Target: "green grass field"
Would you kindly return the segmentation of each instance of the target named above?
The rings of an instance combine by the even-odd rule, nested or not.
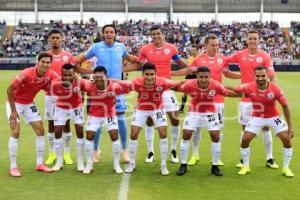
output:
[[[222,169],[224,177],[216,177],[210,174],[210,168],[211,154],[209,137],[205,129],[202,133],[202,141],[200,145],[200,161],[197,166],[189,167],[189,172],[183,177],[175,176],[179,165],[168,162],[168,167],[171,174],[165,178],[158,173],[160,164],[159,157],[158,137],[156,134],[155,151],[157,160],[152,164],[145,164],[144,159],[146,155],[146,147],[143,133],[140,134],[137,156],[137,169],[132,175],[116,175],[112,170],[112,149],[110,140],[105,130],[101,140],[102,158],[100,163],[94,165],[94,172],[88,176],[76,171],[76,165],[66,166],[60,172],[49,174],[40,173],[33,170],[36,162],[35,149],[35,136],[30,126],[27,126],[21,119],[21,136],[19,141],[18,164],[23,176],[19,178],[13,178],[9,176],[9,163],[8,148],[9,128],[7,123],[5,111],[6,89],[8,85],[18,72],[14,71],[1,71],[0,88],[1,103],[0,110],[0,200],[35,199],[75,200],[114,199],[119,199],[120,186],[123,176],[130,179],[127,199],[140,199],[144,200],[163,199],[216,199],[220,200],[227,199],[283,200],[300,200],[300,148],[299,134],[300,108],[298,92],[300,92],[300,73],[278,73],[279,83],[285,92],[288,99],[292,115],[295,136],[293,140],[294,149],[292,162],[290,166],[296,176],[292,180],[281,175],[281,169],[273,170],[265,167],[265,154],[261,135],[251,143],[251,174],[244,176],[237,175],[238,170],[235,166],[240,157],[239,149],[240,133],[240,127],[237,120],[238,99],[226,99],[225,106],[225,114],[227,118],[225,124],[221,158],[225,165]],[[282,167],[282,146],[278,138],[274,138],[274,156],[278,164]],[[44,111],[44,94],[40,93],[36,98],[36,102],[42,115]],[[72,150],[73,159],[76,159],[75,136],[73,133]],[[134,105],[136,101],[135,95],[130,95],[128,101]],[[225,80],[225,84],[236,85],[238,81]],[[130,73],[130,77],[137,77],[140,73]],[[131,115],[130,110],[127,114],[129,125]],[[178,94],[178,101],[182,95]],[[183,121],[184,114],[180,117]]]

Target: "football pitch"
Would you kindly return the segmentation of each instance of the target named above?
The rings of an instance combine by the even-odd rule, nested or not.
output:
[[[225,164],[221,169],[225,175],[219,178],[210,174],[211,158],[211,142],[206,129],[202,131],[202,140],[200,144],[200,160],[196,166],[188,167],[188,171],[182,178],[175,175],[180,164],[173,164],[168,161],[169,176],[161,176],[159,171],[160,163],[158,135],[155,135],[155,148],[156,162],[149,164],[143,163],[147,153],[143,131],[140,133],[135,172],[131,174],[116,175],[113,171],[112,145],[106,130],[101,137],[101,147],[102,155],[100,163],[94,164],[94,170],[92,174],[86,175],[76,171],[76,153],[74,128],[73,132],[71,152],[75,164],[66,166],[61,171],[50,174],[41,173],[34,170],[36,161],[35,148],[35,135],[31,127],[25,124],[24,120],[21,120],[21,129],[17,162],[23,177],[18,178],[10,177],[9,172],[8,140],[10,132],[5,112],[6,88],[19,71],[1,71],[0,86],[0,183],[0,200],[34,199],[49,200],[74,200],[125,199],[134,200],[138,199],[147,200],[166,199],[170,200],[177,199],[212,199],[221,200],[225,199],[236,200],[268,200],[300,200],[300,142],[299,138],[300,130],[300,105],[299,101],[300,91],[300,72],[277,72],[278,81],[288,100],[291,112],[295,137],[292,141],[294,150],[290,168],[295,173],[295,178],[287,178],[281,175],[282,157],[282,145],[278,138],[273,137],[273,150],[276,161],[281,167],[276,170],[265,167],[266,160],[263,142],[261,135],[251,143],[250,174],[243,176],[237,174],[238,170],[235,166],[240,158],[239,144],[240,140],[240,126],[237,121],[238,106],[239,99],[225,98],[225,126],[223,130],[224,136],[222,143],[221,159]],[[128,100],[129,108],[126,114],[129,126],[132,109],[136,103],[136,94],[128,94]],[[44,95],[41,91],[35,101],[42,116],[44,116]],[[232,81],[224,78],[224,85],[239,85],[239,80]],[[140,75],[140,72],[129,73],[129,79]],[[178,101],[181,102],[181,94],[178,92]],[[181,125],[185,114],[181,114]],[[176,151],[179,153],[179,143]],[[43,123],[46,130],[47,124]],[[126,165],[122,164],[123,170]],[[45,159],[47,154],[46,150]]]

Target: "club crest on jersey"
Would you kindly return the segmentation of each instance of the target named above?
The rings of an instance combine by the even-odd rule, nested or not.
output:
[[[108,95],[106,96],[111,97],[115,96],[113,91],[111,91],[106,94]]]
[[[263,59],[261,57],[257,57],[256,60],[257,63],[262,63]]]
[[[116,46],[115,49],[117,51],[121,51],[121,48],[118,46]]]
[[[80,91],[79,87],[74,87],[73,91],[76,93],[79,93]]]
[[[269,99],[273,99],[274,97],[274,93],[270,92],[272,93],[270,93],[267,95]]]
[[[163,89],[163,87],[161,86],[157,86],[156,90],[157,92],[161,92]]]
[[[63,61],[65,61],[65,62],[69,60],[68,56],[63,56]]]
[[[50,78],[48,77],[47,78],[46,76],[45,81],[47,84],[50,80]]]
[[[220,64],[224,63],[223,62],[223,60],[219,58],[218,60],[217,58],[217,63]]]
[[[169,54],[170,53],[170,49],[164,49],[164,53],[167,54]]]
[[[210,90],[209,92],[209,96],[215,96],[216,92],[215,90]]]

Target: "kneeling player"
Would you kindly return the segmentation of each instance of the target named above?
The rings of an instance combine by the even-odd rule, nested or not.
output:
[[[7,115],[10,123],[11,135],[9,139],[10,170],[10,175],[16,177],[22,176],[21,175],[16,163],[18,147],[18,140],[20,132],[20,128],[19,117],[20,113],[25,119],[26,123],[30,124],[34,130],[37,136],[36,139],[36,144],[37,162],[36,171],[50,172],[53,171],[43,164],[43,157],[45,146],[45,140],[43,124],[39,113],[36,106],[33,101],[37,93],[42,89],[46,89],[51,81],[56,78],[56,74],[49,70],[52,60],[52,56],[47,53],[40,53],[38,57],[38,62],[36,67],[28,68],[22,71],[7,89],[8,101],[6,104],[7,111]]]
[[[199,67],[196,74],[197,75],[197,79],[187,81],[187,82],[177,88],[177,90],[185,93],[190,95],[192,99],[190,104],[189,109],[184,121],[183,134],[183,139],[180,145],[181,165],[176,174],[180,176],[185,174],[187,170],[187,158],[189,150],[189,141],[194,131],[196,131],[198,127],[202,128],[207,127],[211,138],[212,144],[211,148],[212,150],[212,164],[211,171],[214,175],[219,176],[223,175],[221,171],[218,166],[218,162],[220,157],[221,150],[220,137],[220,126],[217,115],[214,101],[217,94],[225,96],[241,96],[236,93],[223,87],[219,82],[210,78],[210,72],[209,68],[205,67]]]
[[[86,132],[87,132],[85,145],[86,151],[87,164],[83,172],[83,173],[88,174],[92,172],[93,168],[93,152],[94,139],[96,131],[101,127],[106,126],[109,134],[112,141],[114,160],[114,169],[117,174],[124,173],[120,166],[119,160],[120,154],[120,143],[118,139],[118,120],[116,115],[115,104],[117,95],[125,94],[129,92],[125,90],[116,82],[108,80],[106,68],[99,66],[94,69],[94,82],[87,85],[85,90],[90,97],[91,100],[90,105],[89,115],[87,123]]]
[[[162,175],[168,175],[169,173],[166,165],[166,161],[168,150],[167,127],[167,119],[165,113],[163,109],[163,100],[162,96],[164,91],[168,90],[175,87],[180,84],[165,78],[160,77],[156,77],[156,69],[154,64],[146,63],[143,67],[143,77],[136,78],[132,81],[124,82],[119,82],[124,88],[138,92],[138,101],[137,106],[132,118],[131,127],[131,132],[129,144],[129,152],[130,160],[129,164],[125,170],[125,172],[129,173],[133,172],[136,166],[135,162],[137,146],[137,141],[140,130],[143,128],[149,116],[153,120],[154,124],[158,131],[160,138],[161,165],[160,170]]]
[[[51,83],[51,87],[50,89],[51,93],[57,97],[55,108],[54,121],[55,133],[55,137],[54,144],[57,158],[55,166],[52,169],[55,171],[59,171],[63,166],[63,145],[62,132],[67,120],[72,119],[74,123],[75,128],[77,137],[76,145],[77,151],[77,171],[84,171],[83,156],[84,144],[83,133],[84,115],[82,107],[82,100],[81,93],[84,89],[85,84],[86,80],[76,78],[74,66],[71,64],[63,64],[61,71],[62,77],[56,80]]]
[[[254,73],[255,78],[255,82],[246,83],[234,89],[240,93],[244,93],[252,100],[253,104],[253,112],[252,116],[246,126],[244,135],[243,136],[241,144],[241,156],[243,159],[243,165],[241,169],[237,174],[244,175],[250,172],[249,162],[250,154],[250,149],[249,145],[253,138],[258,135],[263,126],[267,126],[272,128],[277,136],[280,138],[283,144],[283,168],[282,172],[285,176],[290,177],[294,176],[292,172],[289,168],[289,164],[292,156],[292,146],[290,140],[293,136],[292,124],[291,123],[291,118],[287,101],[281,89],[274,83],[269,81],[268,74],[268,70],[265,66],[260,66],[255,68]],[[276,100],[281,104],[287,123],[281,118],[279,113],[276,107]]]

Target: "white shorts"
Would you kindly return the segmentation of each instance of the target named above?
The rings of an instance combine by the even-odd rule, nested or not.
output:
[[[184,129],[191,130],[196,131],[196,130],[198,127],[203,128],[207,128],[208,130],[209,131],[220,130],[220,127],[218,117],[216,113],[204,113],[188,112],[184,120],[183,130]]]
[[[61,125],[65,125],[67,121],[67,120],[71,119],[73,120],[74,124],[83,124],[84,122],[84,115],[83,108],[81,107],[76,108],[72,109],[62,109],[64,108],[55,107],[54,120],[54,125],[56,126]]]
[[[215,103],[217,114],[219,122],[220,128],[223,128],[224,126],[224,103]]]
[[[275,134],[285,131],[288,129],[287,125],[285,121],[281,116],[277,116],[277,117],[268,118],[252,117],[247,124],[245,130],[246,131],[253,133],[257,135],[261,132],[261,129],[265,126],[267,126],[273,129]]]
[[[163,126],[167,126],[167,119],[164,110],[159,109],[159,110],[148,111],[140,110],[135,110],[133,113],[131,124],[132,125],[140,127],[144,127],[145,124],[148,117],[151,117],[154,123],[155,128]]]
[[[45,95],[45,119],[48,120],[54,120],[55,107],[56,103],[56,98],[55,96]]]
[[[163,100],[164,108],[165,112],[169,112],[178,111],[179,109],[179,107],[175,92],[171,90],[167,90],[169,91],[164,91],[162,96]]]
[[[101,117],[89,116],[87,121],[86,130],[87,131],[91,131],[96,132],[99,128],[104,126],[105,125],[108,131],[116,129],[118,130],[118,120],[116,116],[112,117]]]
[[[15,103],[18,114],[23,116],[27,124],[31,122],[37,121],[41,121],[42,120],[40,114],[37,109],[36,105],[33,103],[27,104],[23,104]],[[11,113],[11,108],[9,102],[6,102],[6,112],[8,120],[10,119]],[[19,120],[18,121],[19,123]]]
[[[240,102],[239,119],[239,123],[242,125],[246,125],[252,116],[253,110],[252,102]]]

